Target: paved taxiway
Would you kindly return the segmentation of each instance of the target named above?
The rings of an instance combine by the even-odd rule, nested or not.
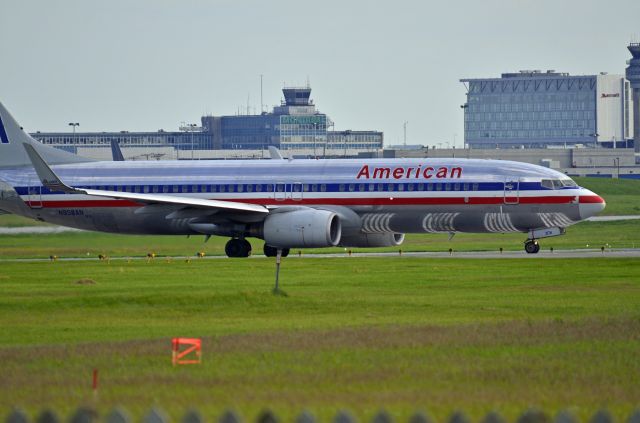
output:
[[[555,259],[578,258],[640,258],[640,248],[633,249],[605,249],[604,251],[596,249],[556,250],[552,252],[542,250],[537,254],[528,254],[523,251],[485,252],[401,252],[388,252],[384,253],[374,252],[345,253],[305,254],[299,255],[296,249],[286,259],[321,258],[343,258],[347,259],[360,257],[375,258],[404,258],[408,257],[421,258],[456,259]],[[176,262],[190,258],[194,260],[214,260],[229,259],[225,256],[208,256],[201,258],[178,256],[157,256],[154,260],[162,261],[168,258]],[[51,260],[44,258],[24,258],[4,259],[0,258],[0,262],[45,262]],[[58,257],[56,261],[97,261],[98,257]],[[148,260],[147,257],[113,257],[110,261]],[[264,258],[264,255],[254,255],[248,259]]]

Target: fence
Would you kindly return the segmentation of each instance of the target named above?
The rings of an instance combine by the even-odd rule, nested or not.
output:
[[[105,423],[132,423],[132,419],[125,409],[114,409],[102,420],[93,409],[79,408],[68,421],[72,423],[95,423],[101,420]],[[579,423],[575,416],[568,412],[561,412],[553,419],[543,412],[535,410],[529,410],[522,414],[514,423]],[[142,418],[142,423],[169,423],[169,418],[161,409],[153,408]],[[61,419],[51,410],[45,410],[35,419],[35,423],[62,423]],[[588,423],[615,423],[609,411],[601,410],[594,414]],[[186,413],[181,420],[181,423],[205,423],[206,421],[198,411],[193,410]],[[23,412],[16,410],[7,417],[6,423],[30,423],[29,417]],[[242,423],[245,421],[232,411],[227,411],[218,419],[218,423]],[[276,415],[269,411],[265,411],[256,419],[256,423],[279,423],[280,421]],[[340,412],[333,418],[332,423],[357,423],[356,419],[347,412]],[[435,423],[428,415],[423,413],[417,413],[409,418],[408,423]],[[393,419],[388,413],[381,411],[371,419],[371,423],[394,423]],[[508,423],[499,414],[492,412],[483,418],[479,423]],[[307,412],[303,412],[295,419],[295,423],[317,423],[318,421],[315,417]],[[446,423],[468,423],[472,422],[462,413],[457,412],[450,417]],[[630,415],[625,423],[640,423],[640,408]]]

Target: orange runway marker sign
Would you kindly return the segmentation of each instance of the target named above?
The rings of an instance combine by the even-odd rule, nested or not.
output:
[[[180,364],[201,364],[201,339],[197,338],[173,338],[172,343],[172,362],[174,366]],[[181,347],[187,347],[182,350]]]

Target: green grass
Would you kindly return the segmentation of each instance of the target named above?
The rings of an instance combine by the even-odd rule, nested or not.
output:
[[[601,406],[607,406],[618,419],[626,418],[640,397],[640,259],[437,260],[400,257],[383,259],[350,258],[284,259],[280,281],[288,297],[270,295],[274,272],[273,260],[179,260],[27,263],[5,262],[0,265],[0,363],[0,411],[5,413],[18,404],[34,415],[43,406],[53,406],[62,416],[81,403],[93,404],[103,413],[115,405],[123,405],[138,417],[156,403],[177,420],[191,405],[199,408],[208,420],[215,420],[226,407],[233,407],[250,419],[267,406],[288,421],[304,407],[326,420],[345,407],[363,421],[383,407],[401,421],[414,411],[427,408],[439,421],[461,408],[475,420],[494,408],[511,419],[532,404],[553,413],[567,406],[584,420]],[[203,364],[174,368],[170,365],[170,337],[191,336],[204,338]],[[92,368],[99,368],[102,382],[98,398],[93,400],[90,388]],[[94,279],[95,285],[76,284],[82,278]]]

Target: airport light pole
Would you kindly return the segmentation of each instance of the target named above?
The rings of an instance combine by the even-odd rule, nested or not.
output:
[[[194,129],[197,125],[192,123],[187,125],[191,128],[190,134],[191,148],[191,160],[194,160],[194,146],[193,131],[196,129]]]
[[[317,158],[316,151],[316,145],[317,133],[317,129],[318,125],[317,122],[314,122],[313,125],[314,130],[313,135],[313,155],[315,160]]]
[[[75,147],[76,141],[76,127],[80,125],[79,124],[78,122],[69,122],[68,125],[73,127],[73,143]]]

